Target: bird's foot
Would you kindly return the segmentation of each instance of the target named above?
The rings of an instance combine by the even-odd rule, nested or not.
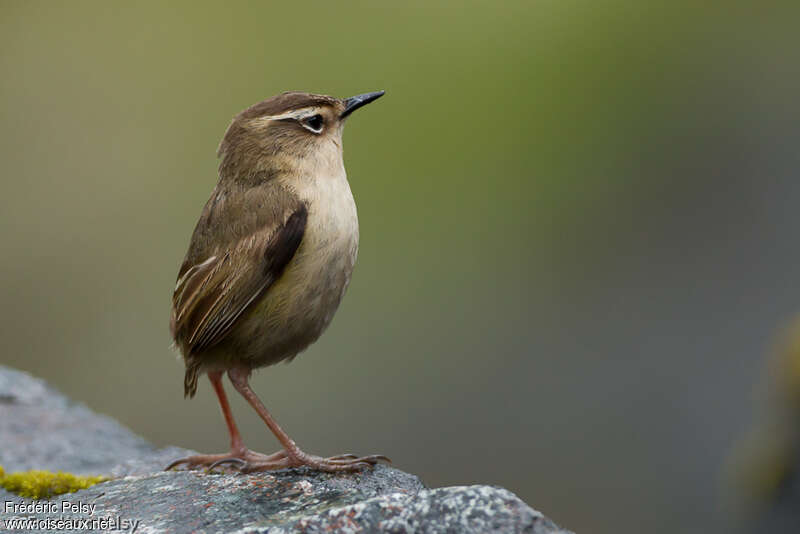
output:
[[[230,464],[235,468],[241,470],[243,466],[279,461],[286,457],[286,452],[282,450],[270,455],[266,455],[245,449],[240,451],[232,451],[227,453],[217,454],[207,454],[191,456],[177,460],[168,465],[165,469],[167,471],[180,466],[185,466],[186,469],[207,468],[210,470],[216,467]]]
[[[257,462],[250,462],[239,467],[242,472],[247,473],[280,469],[306,466],[318,471],[329,472],[354,472],[365,468],[372,467],[380,461],[391,463],[390,459],[383,455],[358,456],[353,454],[345,454],[324,458],[308,454],[298,450],[291,453],[285,453],[284,457]]]

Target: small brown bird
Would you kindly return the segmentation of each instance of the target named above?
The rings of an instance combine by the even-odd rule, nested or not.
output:
[[[289,92],[277,95],[242,111],[233,120],[219,145],[219,180],[198,221],[178,277],[172,301],[171,333],[186,362],[184,386],[187,398],[195,395],[199,375],[207,374],[219,400],[232,442],[230,453],[192,456],[173,462],[167,469],[183,464],[193,467],[233,463],[245,472],[304,466],[330,472],[358,470],[389,458],[379,455],[359,457],[350,453],[323,459],[303,452],[278,425],[248,384],[251,370],[291,359],[315,341],[329,324],[347,288],[356,259],[359,234],[355,203],[347,180],[342,158],[342,132],[346,118],[354,111],[385,94],[381,90],[344,99],[299,92]],[[226,371],[234,387],[260,416],[284,448],[269,456],[246,449],[233,417],[221,380]]]

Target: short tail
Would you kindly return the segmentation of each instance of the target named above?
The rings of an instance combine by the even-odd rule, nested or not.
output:
[[[187,364],[184,381],[184,394],[185,398],[191,398],[195,396],[197,388],[198,379],[200,372],[200,367],[199,363],[193,362],[191,363],[187,362]]]

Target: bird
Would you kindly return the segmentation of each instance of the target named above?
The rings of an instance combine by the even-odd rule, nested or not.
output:
[[[343,164],[342,136],[345,123],[353,112],[385,95],[383,90],[341,99],[319,94],[295,91],[278,94],[241,111],[232,119],[217,150],[219,179],[198,220],[179,271],[172,299],[170,333],[185,362],[184,393],[187,398],[195,396],[199,378],[206,374],[215,392],[230,436],[229,453],[192,455],[172,462],[166,469],[230,466],[245,473],[305,466],[323,472],[353,472],[390,459],[383,455],[358,456],[350,453],[324,458],[304,452],[278,424],[248,383],[253,370],[292,359],[320,337],[331,321],[349,285],[358,252],[359,230],[356,207]],[[236,424],[222,383],[226,373],[234,388],[258,414],[283,447],[277,453],[266,455],[247,449]]]

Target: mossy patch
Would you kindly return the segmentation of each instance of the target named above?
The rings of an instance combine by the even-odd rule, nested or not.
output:
[[[54,496],[89,488],[95,484],[109,479],[101,476],[78,476],[71,473],[58,472],[54,473],[49,471],[34,470],[23,472],[17,472],[6,475],[1,465],[0,468],[0,487],[26,498],[39,499],[46,499]]]

